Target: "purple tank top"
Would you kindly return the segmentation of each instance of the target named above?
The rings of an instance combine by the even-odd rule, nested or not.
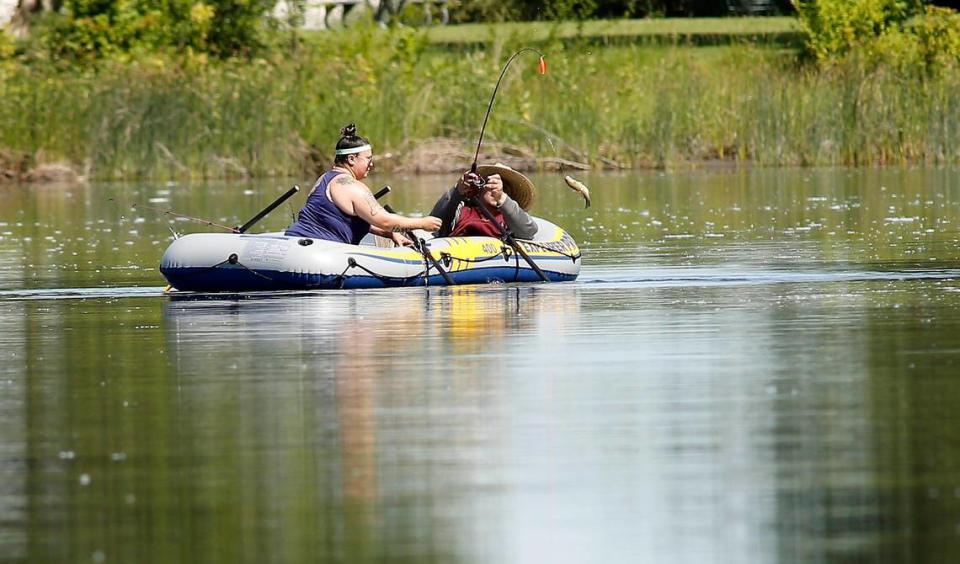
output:
[[[330,181],[344,173],[337,171],[329,171],[320,176],[302,209],[300,210],[297,221],[286,230],[285,235],[305,237],[328,240],[352,244],[356,245],[369,232],[370,224],[358,216],[350,216],[346,214],[332,201],[327,196],[327,187]]]

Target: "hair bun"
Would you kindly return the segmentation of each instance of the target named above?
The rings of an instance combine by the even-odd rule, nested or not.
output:
[[[355,123],[350,123],[341,129],[341,136],[346,137],[353,137],[357,135],[357,129]]]

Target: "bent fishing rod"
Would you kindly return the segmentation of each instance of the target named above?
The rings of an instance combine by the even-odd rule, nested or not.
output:
[[[525,52],[533,52],[539,55],[538,70],[541,75],[546,75],[547,69],[544,53],[532,47],[526,47],[520,49],[514,53],[505,64],[495,85],[484,119],[478,141],[474,159],[471,168],[471,173],[477,173],[478,159],[485,131],[500,85],[508,69],[513,61],[521,54]]]
[[[548,283],[549,279],[543,271],[519,244],[507,226],[500,224],[493,215],[479,200],[478,196],[475,194],[464,198],[468,204],[480,210],[487,220],[495,226],[501,232],[501,239],[510,245],[527,263],[537,274],[541,280]],[[526,47],[515,52],[505,64],[496,83],[486,112],[478,141],[474,159],[470,170],[475,176],[478,168],[478,159],[486,127],[501,83],[512,62],[521,54],[525,52],[533,52],[539,55],[538,71],[542,75],[546,75],[546,62],[543,53],[534,48]],[[486,183],[482,178],[476,177],[473,183],[478,193]]]

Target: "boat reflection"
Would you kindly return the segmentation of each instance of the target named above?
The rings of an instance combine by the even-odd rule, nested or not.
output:
[[[403,289],[301,293],[193,294],[174,295],[164,306],[164,320],[180,374],[199,372],[223,350],[242,344],[249,351],[260,351],[269,356],[274,369],[286,361],[297,361],[295,372],[314,373],[353,371],[371,373],[416,369],[432,372],[445,370],[451,357],[457,357],[457,369],[476,367],[469,356],[509,345],[510,334],[522,334],[547,325],[555,330],[558,324],[577,323],[580,300],[579,292],[552,287],[493,285],[430,289],[415,288]],[[257,363],[264,359],[255,355],[242,355]],[[327,355],[337,357],[332,365]],[[441,356],[447,361],[434,362]]]
[[[162,306],[169,353],[177,369],[179,411],[192,415],[182,418],[179,429],[199,458],[223,453],[221,472],[235,475],[256,468],[251,489],[273,492],[269,498],[254,497],[254,513],[270,514],[296,531],[313,524],[325,529],[323,553],[345,553],[356,559],[370,552],[396,555],[397,546],[389,538],[403,539],[408,555],[429,555],[432,547],[448,545],[477,525],[470,498],[446,488],[475,474],[472,443],[500,427],[495,425],[476,426],[478,412],[496,413],[510,383],[490,376],[502,368],[512,337],[579,318],[579,294],[527,286],[473,286],[460,288],[304,293],[282,295],[176,296]],[[261,548],[271,550],[284,536],[260,535]],[[449,454],[440,461],[435,454],[439,444]],[[443,465],[445,478],[438,483],[437,464]],[[237,434],[224,427],[226,421],[243,431]],[[212,485],[189,484],[202,492]],[[474,552],[464,546],[453,553]],[[441,515],[424,521],[423,514]]]

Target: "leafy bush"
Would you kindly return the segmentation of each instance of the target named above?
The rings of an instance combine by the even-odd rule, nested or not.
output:
[[[594,0],[555,0],[545,5],[544,14],[548,20],[579,20],[586,19],[592,16],[597,10],[597,2]]]
[[[808,49],[817,59],[822,61],[844,55],[874,41],[888,32],[897,30],[899,25],[918,11],[921,5],[921,0],[793,0],[798,14],[801,27],[806,35],[806,44]]]
[[[932,6],[928,6],[923,15],[912,21],[908,27],[909,32],[916,38],[919,54],[929,71],[939,67],[956,65],[960,59],[960,14],[951,9]]]
[[[0,27],[0,60],[9,59],[15,54],[15,47],[13,37],[7,32],[6,28]]]
[[[46,15],[37,25],[39,40],[53,57],[84,60],[137,50],[161,50],[166,48],[212,54],[217,56],[248,55],[263,47],[262,31],[268,20],[267,15],[274,5],[274,0],[249,0],[242,2],[220,0],[65,0],[62,14]]]
[[[960,16],[952,9],[933,6],[922,7],[919,0],[795,0],[801,24],[807,36],[807,50],[821,62],[837,63],[846,58],[854,58],[874,68],[884,67],[908,71],[919,70],[935,72],[960,61]]]

